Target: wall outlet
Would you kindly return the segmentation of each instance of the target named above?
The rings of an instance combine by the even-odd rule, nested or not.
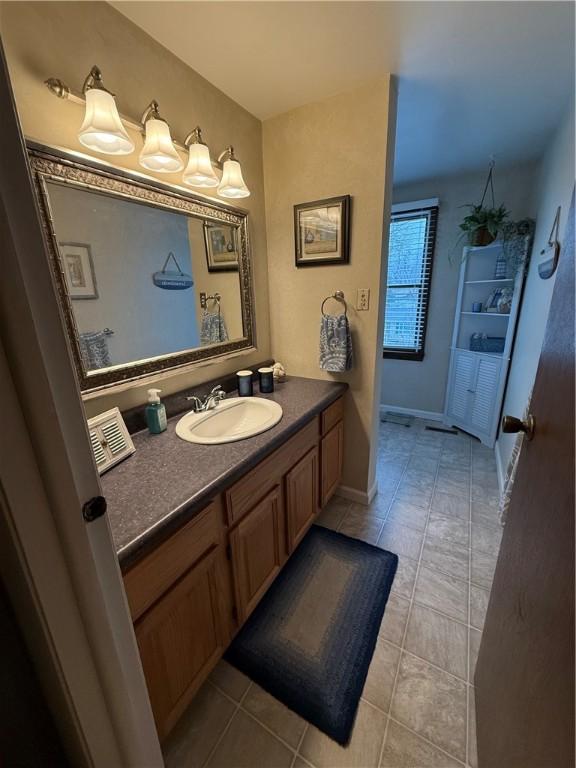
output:
[[[369,310],[370,294],[370,288],[357,288],[357,294],[356,309],[359,311],[365,311]]]

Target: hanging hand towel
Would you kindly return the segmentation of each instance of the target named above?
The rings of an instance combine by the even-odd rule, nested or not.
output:
[[[351,335],[348,320],[345,314],[339,315],[325,315],[321,317],[320,340],[320,357],[319,361],[321,369],[332,372],[343,372],[352,369],[352,346]]]
[[[228,340],[228,332],[223,317],[221,313],[209,313],[207,312],[203,314],[201,323],[200,336],[201,345],[208,345],[223,342]]]

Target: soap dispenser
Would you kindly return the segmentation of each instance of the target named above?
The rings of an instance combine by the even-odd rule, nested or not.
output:
[[[148,389],[148,404],[145,410],[146,421],[150,434],[158,434],[166,430],[167,426],[166,411],[164,404],[160,400],[159,396],[161,389]]]

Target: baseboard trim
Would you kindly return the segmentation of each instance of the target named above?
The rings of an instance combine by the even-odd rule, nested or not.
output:
[[[360,504],[368,507],[376,495],[378,488],[377,482],[376,480],[367,493],[347,486],[341,485],[336,489],[335,494],[336,495],[347,500]]]
[[[417,409],[406,408],[402,407],[382,404],[380,404],[379,408],[381,416],[384,412],[391,411],[397,413],[414,416],[420,418],[432,421],[443,421],[444,417],[443,413],[436,412]]]
[[[500,445],[497,439],[494,446],[495,457],[496,461],[497,475],[500,494],[502,494],[504,490],[504,483],[505,473],[504,469],[502,465],[502,459],[500,451]]]

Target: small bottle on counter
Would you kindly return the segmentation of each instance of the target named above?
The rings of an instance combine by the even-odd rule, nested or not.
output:
[[[145,409],[146,423],[151,434],[158,434],[166,430],[167,426],[166,410],[164,405],[160,400],[159,396],[161,389],[148,389],[148,404]]]
[[[274,392],[274,377],[273,375],[274,371],[273,367],[263,367],[258,369],[259,379],[259,389],[261,393],[266,394]]]
[[[238,392],[240,397],[251,397],[253,394],[253,385],[252,378],[253,372],[250,370],[243,370],[236,372],[237,380]]]

